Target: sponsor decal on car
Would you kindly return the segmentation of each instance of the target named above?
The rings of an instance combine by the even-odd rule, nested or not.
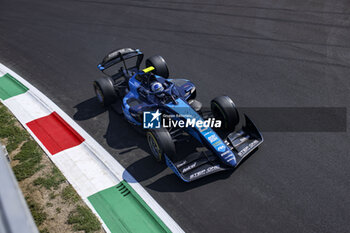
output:
[[[204,169],[200,171],[190,175],[190,179],[194,179],[195,178],[206,174],[220,169],[220,166],[219,165],[215,165],[215,166],[210,167],[206,169]]]
[[[210,142],[211,143],[215,142],[218,138],[217,137],[216,135],[212,135],[208,137],[208,139]]]
[[[195,161],[194,163],[188,166],[182,170],[182,173],[185,173],[190,170],[194,168],[197,164]]]
[[[218,146],[221,142],[222,141],[217,141],[211,145],[215,146]]]
[[[223,157],[228,154],[230,154],[230,151],[228,150],[220,155],[222,156],[220,157]]]
[[[220,152],[224,152],[226,150],[226,146],[222,145],[220,146],[216,149]]]
[[[238,154],[241,158],[242,157],[249,151],[256,146],[259,142],[258,140],[255,140],[241,150]]]

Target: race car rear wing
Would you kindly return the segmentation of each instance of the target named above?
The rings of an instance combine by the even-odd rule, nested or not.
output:
[[[126,60],[137,56],[137,60],[135,66],[133,66],[139,68],[144,56],[142,53],[139,49],[126,48],[122,48],[111,52],[104,57],[101,63],[97,66],[99,70],[103,71],[116,64],[122,62],[124,63],[125,69],[129,69],[126,67],[125,60]]]

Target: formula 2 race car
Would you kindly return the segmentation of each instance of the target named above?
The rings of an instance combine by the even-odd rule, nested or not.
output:
[[[160,56],[152,56],[145,61],[146,68],[141,70],[140,66],[144,56],[138,49],[124,48],[109,53],[97,67],[108,76],[106,76],[94,81],[94,87],[97,98],[104,106],[117,105],[121,109],[120,113],[124,115],[127,121],[134,125],[145,128],[147,140],[153,157],[158,161],[163,161],[186,183],[214,173],[236,167],[246,156],[250,154],[263,142],[263,138],[259,131],[247,116],[239,114],[232,100],[227,96],[217,97],[211,101],[211,112],[205,116],[202,111],[202,104],[196,100],[196,89],[194,84],[188,80],[182,79],[169,79],[169,72],[165,60]],[[204,151],[192,153],[186,156],[182,156],[176,153],[176,143],[187,138],[194,138],[205,147]],[[212,123],[204,124],[209,118],[222,123],[222,127],[214,128]],[[158,120],[162,114],[163,128]],[[165,127],[164,122],[176,122]],[[152,118],[145,122],[150,113]],[[236,131],[238,125],[242,126]],[[183,127],[186,123],[188,127]]]

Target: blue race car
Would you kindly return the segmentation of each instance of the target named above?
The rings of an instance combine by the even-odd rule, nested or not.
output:
[[[160,56],[152,56],[145,61],[146,68],[139,69],[143,58],[143,53],[139,49],[123,48],[109,53],[97,67],[108,76],[94,81],[94,87],[97,98],[105,106],[113,106],[121,112],[130,123],[146,130],[146,135],[151,153],[157,162],[163,161],[186,183],[217,172],[234,168],[246,157],[254,151],[263,141],[263,136],[248,117],[239,113],[231,99],[227,96],[217,97],[211,101],[211,106],[209,114],[202,111],[202,105],[196,98],[196,87],[191,81],[184,79],[170,79],[166,61]],[[186,156],[182,156],[176,153],[176,143],[189,138],[194,138],[206,148],[202,151],[192,153]],[[238,125],[242,126],[237,130]]]

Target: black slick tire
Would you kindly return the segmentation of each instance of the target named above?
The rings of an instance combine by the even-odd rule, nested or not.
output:
[[[146,135],[149,147],[150,147],[151,153],[156,161],[160,162],[164,160],[164,154],[166,154],[169,159],[174,160],[176,155],[176,152],[175,145],[168,130],[164,128],[160,128],[158,129],[154,129],[147,131]]]

